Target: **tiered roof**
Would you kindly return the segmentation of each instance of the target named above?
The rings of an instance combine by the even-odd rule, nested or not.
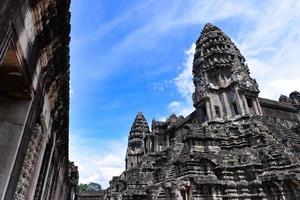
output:
[[[195,72],[199,70],[211,70],[211,69],[215,70],[225,68],[225,69],[233,67],[235,55],[243,62],[245,61],[239,50],[236,46],[226,34],[222,32],[219,28],[209,23],[205,25],[205,26],[201,33],[201,34],[196,43],[196,51],[194,57],[194,67],[193,71]]]

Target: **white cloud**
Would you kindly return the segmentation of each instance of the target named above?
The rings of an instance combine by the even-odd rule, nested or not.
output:
[[[166,121],[167,117],[168,116],[158,116],[157,120],[160,121],[164,121],[162,122]]]
[[[272,72],[272,66],[270,66],[266,63],[265,63],[257,58],[254,57],[247,60],[248,66],[249,64],[249,68],[252,77],[266,77],[264,76]]]
[[[173,101],[168,105],[168,109],[172,112],[181,115],[186,116],[191,113],[194,109],[192,103],[192,93],[194,92],[193,77],[192,72],[193,62],[195,50],[195,44],[193,44],[185,53],[186,59],[184,63],[183,62],[183,66],[182,70],[174,80],[175,85],[177,90],[184,100],[180,101]]]
[[[249,25],[242,25],[240,29],[236,29],[238,37],[232,39],[237,41],[237,45],[241,50],[246,58],[252,77],[257,79],[261,92],[260,96],[273,99],[277,99],[281,93],[288,94],[294,90],[300,90],[300,53],[299,49],[300,45],[300,1],[270,1],[262,4],[259,8],[254,5],[258,2],[232,1],[202,1],[187,1],[179,1],[163,6],[154,5],[152,14],[144,26],[138,28],[133,32],[125,37],[124,40],[113,50],[128,52],[127,49],[132,49],[137,51],[143,48],[151,49],[158,42],[162,35],[169,33],[179,27],[190,25],[203,25],[203,23],[228,19],[245,19],[245,23],[249,23]],[[84,135],[75,134],[71,143],[71,158],[79,166],[81,182],[95,181],[106,187],[112,176],[119,175],[124,169],[124,160],[127,143],[127,139],[104,141],[94,141],[94,138],[85,139]],[[167,107],[170,111],[178,114],[187,115],[193,111],[192,100],[192,95],[194,88],[192,81],[192,64],[195,46],[193,45],[185,53],[186,58],[181,71],[173,82],[178,92],[182,98],[173,100]],[[165,90],[164,84],[159,83],[153,86],[158,90]],[[118,21],[108,26],[108,30],[118,24]],[[158,117],[162,120],[166,117]],[[95,150],[95,146],[100,147]]]
[[[243,5],[233,4],[239,7],[240,11],[248,10],[247,18],[254,26],[241,26],[245,29],[237,30],[239,34],[237,45],[245,56],[251,72],[251,76],[257,79],[261,91],[260,96],[277,100],[282,93],[287,95],[292,91],[300,89],[300,62],[299,64],[300,53],[299,49],[300,43],[300,1],[272,1],[262,7],[264,8],[259,10],[248,4]],[[173,112],[181,114],[185,114],[193,110],[192,107],[191,95],[194,89],[192,81],[192,66],[194,50],[194,43],[191,48],[186,53],[186,61],[183,70],[175,79],[175,83],[177,90],[185,100],[176,104],[172,101],[167,108]],[[210,14],[210,18],[217,20],[227,18],[230,14],[226,12],[229,11],[232,5],[226,3],[225,9],[221,9],[223,13],[219,14],[214,13],[214,8],[207,5],[205,10]],[[195,14],[191,10],[190,15],[199,18],[199,14]],[[231,16],[236,17],[240,14],[232,12]],[[191,17],[186,17],[186,20],[191,20],[193,21]],[[215,1],[218,6],[219,1]]]
[[[144,12],[148,18],[143,26],[138,28],[129,34],[113,49],[113,54],[118,54],[115,52],[131,52],[128,50],[153,49],[159,43],[162,36],[168,34],[178,28],[191,25],[202,25],[208,22],[215,21],[238,16],[242,19],[248,16],[255,16],[256,12],[255,5],[245,2],[239,2],[232,0],[227,0],[226,3],[222,0],[217,0],[208,2],[206,1],[193,0],[191,1],[173,1],[170,5],[169,1],[153,1],[145,6],[142,6],[141,12]],[[130,47],[137,47],[133,49]]]
[[[104,140],[98,137],[92,138],[91,137],[87,138],[84,134],[76,133],[72,133],[70,139],[71,146],[70,147],[70,160],[75,162],[79,169],[80,183],[84,183],[95,182],[100,183],[103,188],[109,187],[109,182],[113,176],[118,176],[124,171],[125,167],[125,155],[127,144],[127,138],[123,138],[114,140]]]
[[[185,52],[186,56],[186,60],[184,64],[183,65],[183,69],[181,73],[175,78],[175,84],[180,94],[185,98],[186,98],[190,99],[194,90],[194,86],[192,82],[193,78],[192,72],[194,55],[195,51],[195,44],[194,44]]]
[[[266,87],[262,90],[261,95],[263,97],[269,97],[274,99],[278,99],[280,94],[283,94],[288,96],[290,93],[291,92],[297,90],[299,91],[300,87],[300,81],[298,78],[297,80],[293,79],[274,79],[276,80],[271,80],[271,81],[267,83]]]
[[[155,82],[153,84],[153,89],[156,90],[163,92],[163,91],[171,86],[172,88],[173,84],[173,81],[169,80],[163,80],[165,81],[161,81]]]
[[[245,51],[249,53],[255,50],[255,56],[262,52],[267,50],[277,51],[276,46],[281,45],[285,38],[288,33],[290,33],[290,28],[299,25],[299,18],[300,14],[299,10],[300,6],[300,2],[296,0],[288,0],[284,1],[269,1],[252,19],[255,25],[247,30],[248,31],[243,31],[244,39],[242,43],[242,47]]]
[[[181,106],[181,103],[178,101],[175,101],[171,102],[168,106],[169,109],[175,109]]]
[[[300,53],[299,49],[300,43],[300,1],[286,0],[288,1],[270,1],[260,13],[251,19],[254,25],[248,29],[240,31],[240,36],[239,40],[241,51],[245,54],[250,70],[252,77],[256,78],[260,87],[261,92],[260,96],[277,100],[281,94],[288,94],[294,90],[300,90],[300,65],[299,61]]]

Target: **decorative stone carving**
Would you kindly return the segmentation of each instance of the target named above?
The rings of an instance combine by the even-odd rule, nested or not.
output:
[[[281,95],[279,99],[280,102],[285,103],[292,103],[292,100],[286,96],[285,95]]]
[[[152,120],[151,132],[144,128],[148,122],[139,113],[130,132],[127,152],[131,153],[131,140],[135,140],[142,144],[154,143],[154,148],[144,151],[140,147],[139,152],[143,152],[138,158],[135,167],[125,171],[126,177],[114,177],[103,199],[107,199],[122,195],[123,200],[136,199],[151,199],[156,200],[187,199],[215,199],[219,200],[224,199],[300,199],[300,144],[299,125],[300,114],[297,107],[300,97],[299,92],[292,92],[289,98],[282,96],[278,102],[258,98],[258,86],[255,80],[250,77],[249,70],[244,58],[230,39],[218,28],[208,23],[196,43],[196,49],[193,72],[194,76],[195,91],[193,99],[196,110],[183,119],[172,114],[165,122]],[[293,123],[297,125],[292,128],[287,126]],[[123,187],[116,187],[116,182]],[[145,135],[141,130],[147,130]],[[122,188],[120,191],[115,188]],[[119,191],[115,193],[111,191]]]
[[[296,91],[292,92],[289,96],[290,100],[291,99],[294,104],[299,105],[300,103],[300,92]]]
[[[295,92],[290,93],[289,97],[285,96],[286,95],[281,95],[279,99],[279,102],[292,104],[298,109],[300,109],[300,93],[297,91],[293,91]]]
[[[45,199],[57,200],[76,199],[76,181],[69,176],[68,146],[69,122],[69,63],[70,19],[70,0],[31,0],[19,1],[1,0],[0,7],[0,66],[1,72],[0,97],[13,106],[13,110],[1,101],[1,130],[3,130],[3,124],[9,124],[10,130],[0,134],[0,140],[5,143],[1,148],[0,156],[3,163],[0,163],[0,199],[34,199],[38,200]],[[40,125],[45,131],[45,140],[43,138]],[[41,140],[44,142],[41,149]],[[41,123],[35,125],[35,122]]]
[[[150,133],[149,127],[143,115],[143,113],[139,112],[141,113],[138,113],[132,125],[129,136],[128,141],[128,145],[126,157],[126,169],[129,169],[133,167],[138,167],[137,163],[140,161],[140,157],[144,154],[145,149],[144,148],[144,137]]]
[[[31,137],[27,148],[25,157],[23,165],[19,179],[14,197],[15,200],[24,200],[27,198],[27,194],[32,180],[36,165],[36,163],[38,159],[40,154],[41,146],[43,139],[43,134],[41,126],[37,123],[34,129],[33,129]]]

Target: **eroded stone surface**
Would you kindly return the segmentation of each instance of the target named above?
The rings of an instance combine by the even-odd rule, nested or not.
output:
[[[1,0],[0,7],[0,200],[38,200],[42,199],[55,200],[77,199],[78,195],[77,185],[78,179],[78,171],[74,163],[69,162],[68,146],[69,136],[69,68],[70,16],[70,0],[33,0],[19,1]]]
[[[300,199],[300,164],[299,160],[300,142],[300,125],[299,92],[292,92],[289,97],[281,96],[279,101],[258,98],[259,89],[255,79],[251,78],[245,59],[232,41],[217,27],[211,24],[206,24],[196,44],[196,50],[193,69],[195,89],[193,96],[195,111],[186,117],[172,115],[164,122],[152,120],[151,133],[142,114],[138,114],[129,135],[126,170],[118,177],[114,177],[110,182],[110,186],[105,192],[103,199],[176,199],[181,200],[194,199],[198,200],[203,199]],[[134,160],[133,165],[128,166],[128,160]]]

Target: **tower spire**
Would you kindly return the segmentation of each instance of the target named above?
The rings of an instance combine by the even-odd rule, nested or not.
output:
[[[128,146],[126,156],[126,168],[127,170],[132,168],[138,166],[141,157],[144,153],[144,139],[145,135],[149,134],[150,132],[148,124],[142,112],[139,112],[136,116],[129,133],[128,142]]]
[[[233,117],[236,115],[251,114],[261,114],[261,110],[257,99],[259,91],[258,86],[255,80],[251,78],[247,64],[245,63],[245,59],[236,46],[226,34],[219,28],[209,23],[207,23],[204,27],[196,43],[196,49],[194,57],[193,70],[195,90],[193,97],[194,108],[198,109],[201,121],[211,120],[216,118]]]

